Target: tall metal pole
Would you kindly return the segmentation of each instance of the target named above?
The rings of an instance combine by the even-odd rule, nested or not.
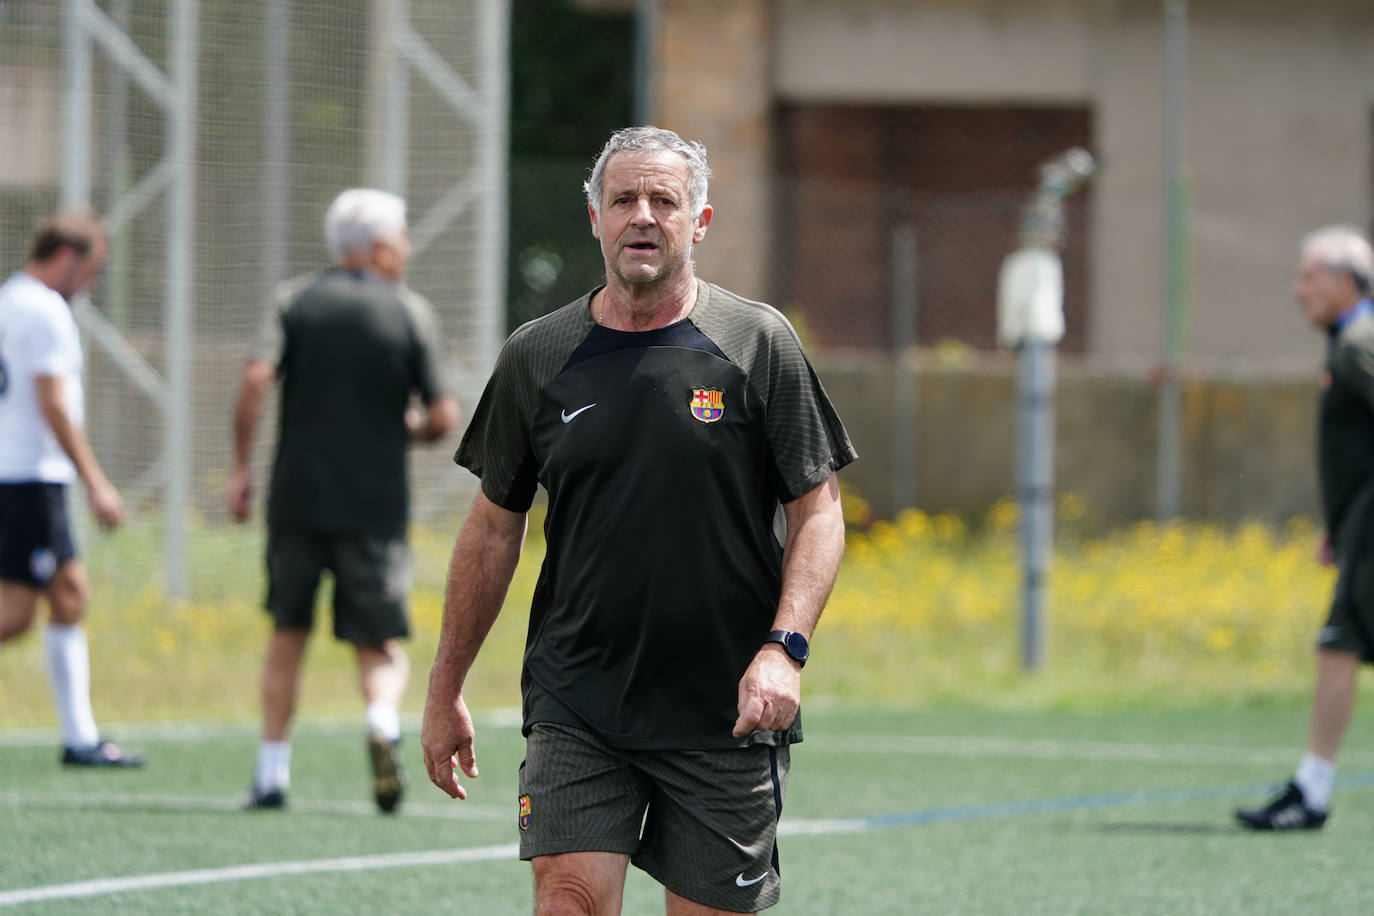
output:
[[[914,227],[906,221],[893,227],[891,245],[892,433],[891,501],[893,511],[916,506],[916,486],[917,454],[916,419],[918,404],[916,393],[916,375],[911,366],[909,358],[915,335],[917,300],[917,243]]]
[[[656,76],[655,43],[658,25],[658,0],[635,0],[633,63],[634,93],[632,118],[634,125],[641,126],[653,123],[657,88]]]
[[[1187,210],[1188,188],[1183,162],[1183,125],[1187,78],[1188,0],[1165,0],[1164,9],[1163,60],[1163,114],[1164,232],[1166,296],[1159,412],[1157,471],[1157,517],[1162,522],[1176,517],[1181,513],[1182,363],[1186,350],[1187,286]]]
[[[167,354],[168,408],[166,419],[166,449],[168,476],[165,504],[164,560],[169,594],[179,599],[190,597],[185,526],[187,520],[193,471],[192,391],[193,381],[193,259],[195,239],[195,161],[198,36],[198,0],[173,0],[171,23],[170,72],[173,96],[173,110],[169,122],[168,156],[173,170],[167,201],[167,255],[165,349]]]
[[[1040,188],[1022,215],[1021,248],[1006,259],[999,277],[999,339],[1005,344],[1019,347],[1021,368],[1019,384],[1018,487],[1023,564],[1022,621],[1023,666],[1036,671],[1044,665],[1047,639],[1046,593],[1053,546],[1056,347],[1064,332],[1062,262],[1056,249],[1063,243],[1063,200],[1094,173],[1097,163],[1085,149],[1073,148],[1042,165]]]
[[[1020,512],[1020,534],[1023,556],[1023,666],[1029,670],[1039,670],[1044,664],[1046,653],[1046,592],[1054,538],[1054,472],[1055,402],[1057,379],[1056,344],[1029,336],[1022,345],[1020,357],[1020,421],[1019,432],[1020,478],[1019,494]]]

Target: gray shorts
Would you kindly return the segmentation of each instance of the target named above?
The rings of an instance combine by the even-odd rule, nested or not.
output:
[[[268,574],[267,610],[272,614],[277,629],[313,629],[315,600],[322,572],[329,569],[333,575],[333,631],[336,638],[361,646],[378,647],[390,639],[408,636],[407,602],[412,580],[412,565],[409,549],[404,539],[351,535],[331,535],[275,529],[269,531],[267,556]]]
[[[527,860],[538,856],[587,851],[601,851],[631,855],[631,861],[676,894],[703,905],[734,912],[756,912],[779,901],[780,881],[776,835],[787,784],[790,748],[759,746],[723,750],[651,751],[612,749],[586,730],[560,724],[542,723],[531,726],[519,780],[520,857]]]

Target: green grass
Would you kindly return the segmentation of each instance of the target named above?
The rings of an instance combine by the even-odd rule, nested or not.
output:
[[[1296,761],[1305,723],[1303,709],[1158,708],[1144,711],[996,710],[963,708],[915,711],[851,708],[808,712],[808,739],[795,752],[783,830],[824,829],[824,819],[866,819],[862,832],[788,833],[781,841],[785,914],[1354,913],[1367,905],[1367,847],[1374,820],[1374,783],[1338,788],[1330,827],[1319,835],[1262,836],[1243,833],[1230,823],[1231,808],[1260,798],[1252,787],[1285,778]],[[493,847],[515,842],[515,773],[523,748],[517,729],[483,715],[478,734],[482,772],[467,803],[451,802],[426,783],[413,785],[400,817],[383,817],[370,810],[360,727],[353,722],[307,721],[297,735],[290,812],[234,811],[252,768],[255,740],[250,726],[134,728],[151,759],[143,772],[62,771],[44,732],[0,732],[0,814],[7,851],[0,859],[0,893],[77,881],[267,863]],[[183,912],[243,913],[414,912],[529,913],[531,906],[529,866],[504,856],[496,860],[256,878],[29,903],[18,911],[37,913]],[[1352,781],[1374,773],[1374,723],[1355,722],[1342,769]],[[661,889],[631,868],[625,913],[661,912]],[[422,772],[413,741],[405,747],[412,774]],[[1038,812],[1004,807],[1016,803],[1044,803]],[[1144,792],[1134,800],[1103,795]],[[1194,790],[1192,801],[1167,794]]]
[[[1096,538],[1066,532],[1055,559],[1050,666],[1030,676],[1017,663],[1016,555],[1005,506],[980,527],[912,514],[856,532],[804,679],[808,740],[796,751],[784,830],[830,825],[832,832],[784,835],[784,902],[775,912],[801,914],[1354,912],[1366,907],[1365,851],[1374,820],[1374,728],[1358,716],[1347,744],[1332,825],[1319,836],[1254,837],[1232,828],[1229,811],[1290,774],[1303,744],[1313,639],[1329,594],[1331,574],[1310,564],[1311,526],[1227,531],[1202,525],[1142,526]],[[370,809],[353,657],[323,632],[307,657],[289,814],[235,811],[253,767],[258,675],[265,638],[260,526],[192,530],[192,592],[187,602],[168,601],[160,584],[158,529],[138,521],[90,546],[93,598],[88,616],[97,718],[114,736],[146,747],[152,764],[143,772],[87,773],[60,769],[40,641],[33,635],[5,644],[0,663],[0,893],[67,882],[267,863],[498,847],[515,842],[515,773],[523,750],[517,729],[490,721],[491,711],[515,706],[528,603],[543,550],[536,519],[507,604],[468,681],[483,774],[467,804],[450,803],[427,784],[414,786],[401,817],[384,819]],[[530,912],[529,865],[503,859],[287,875],[59,899],[26,907],[42,913],[171,912]],[[417,558],[407,754],[412,774],[422,773],[413,736],[441,618],[443,576],[457,521],[412,532]],[[661,889],[631,869],[625,913],[661,913]],[[835,820],[863,819],[855,832],[833,832]],[[1360,705],[1374,697],[1366,678]]]

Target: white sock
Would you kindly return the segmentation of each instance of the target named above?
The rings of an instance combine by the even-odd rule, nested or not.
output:
[[[290,774],[291,745],[289,741],[262,741],[259,746],[257,766],[255,772],[255,787],[260,793],[277,789],[284,790],[290,787]]]
[[[399,710],[381,703],[370,703],[366,709],[366,719],[370,730],[393,742],[400,738]]]
[[[60,721],[65,746],[83,748],[94,746],[99,742],[99,734],[93,716],[90,697],[90,672],[88,646],[84,629],[79,625],[49,624],[44,633],[44,643],[51,686]]]
[[[1325,811],[1328,807],[1334,785],[1335,773],[1335,764],[1316,755],[1309,751],[1304,754],[1294,778],[1294,782],[1302,792],[1307,806],[1318,811]]]

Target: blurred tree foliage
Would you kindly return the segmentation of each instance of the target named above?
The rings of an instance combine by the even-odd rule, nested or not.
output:
[[[631,115],[634,23],[629,14],[591,13],[576,8],[571,0],[514,0],[512,11],[508,283],[508,322],[510,329],[579,297],[601,281],[603,266],[597,244],[590,235],[581,184],[610,132],[627,124]]]

